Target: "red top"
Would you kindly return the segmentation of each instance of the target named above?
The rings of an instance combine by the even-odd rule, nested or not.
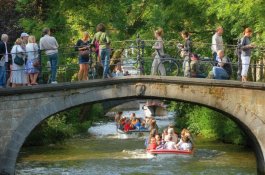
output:
[[[149,144],[147,149],[149,150],[153,150],[156,149],[157,146],[156,143],[153,143]]]
[[[133,129],[134,128],[132,128],[130,123],[126,123],[124,126],[124,131],[126,132]]]

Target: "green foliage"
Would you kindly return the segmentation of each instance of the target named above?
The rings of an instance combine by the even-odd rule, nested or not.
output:
[[[165,32],[165,37],[167,40],[174,39],[181,40],[179,32],[183,30],[191,31],[193,41],[202,41],[206,42],[211,40],[211,36],[218,25],[222,25],[225,29],[224,38],[227,43],[235,43],[234,38],[236,38],[241,34],[244,27],[249,26],[253,28],[256,33],[254,39],[258,42],[265,42],[265,36],[264,29],[265,19],[264,10],[265,6],[263,0],[241,0],[240,2],[233,0],[164,0],[160,1],[156,0],[101,0],[97,1],[69,0],[48,0],[44,1],[32,0],[18,0],[16,6],[16,10],[21,14],[19,23],[25,31],[40,37],[42,27],[50,27],[61,45],[65,45],[74,44],[77,39],[81,37],[81,31],[88,30],[92,35],[95,31],[95,26],[101,22],[105,23],[111,35],[112,40],[135,39],[138,32],[143,38],[148,39],[153,38],[153,31],[158,27],[164,28]]]
[[[175,111],[177,112],[177,116],[180,117],[184,117],[187,113],[192,111],[194,107],[194,105],[189,103],[177,102],[171,101],[169,105],[168,106],[168,110],[171,111]]]
[[[176,111],[180,110],[176,107],[178,106],[182,107],[179,109],[187,112],[186,113],[185,115],[179,115],[176,119],[176,127],[179,128],[188,128],[192,133],[196,135],[200,135],[206,138],[216,140],[220,140],[224,142],[238,144],[246,144],[247,140],[246,136],[245,135],[237,125],[237,124],[227,117],[222,114],[219,113],[208,108],[196,106],[193,106],[192,111],[190,107],[191,105],[190,104],[186,105],[186,104],[181,103],[173,107]]]
[[[81,122],[78,116],[79,116],[80,111],[81,107],[77,107],[60,113],[54,115],[45,120],[39,125],[34,129],[28,137],[24,145],[28,146],[37,145],[43,145],[60,143],[64,143],[65,140],[71,138],[75,135],[82,134],[86,134],[89,127],[91,127],[94,121],[98,121],[102,120],[104,116],[103,113],[103,109],[101,104],[95,104],[91,107],[89,115],[88,113],[87,115],[89,116],[88,120]]]
[[[25,145],[41,145],[59,143],[63,143],[64,140],[69,138],[73,136],[74,132],[74,129],[72,125],[68,125],[66,122],[66,117],[63,115],[56,114],[46,120],[34,129],[32,132],[28,137],[25,143]]]
[[[34,0],[20,0],[16,2],[16,11],[20,14],[18,24],[24,31],[37,36],[37,41],[41,36],[41,32],[44,27],[50,27],[53,35],[58,41],[60,48],[59,52],[62,53],[59,58],[59,63],[65,65],[73,62],[67,58],[77,59],[77,54],[73,50],[65,50],[64,47],[73,46],[80,37],[84,30],[88,31],[92,36],[95,32],[96,25],[101,22],[105,23],[112,42],[111,43],[114,49],[129,47],[133,40],[134,42],[138,33],[142,39],[154,39],[153,31],[158,27],[162,27],[165,32],[164,39],[171,42],[165,44],[166,52],[172,56],[176,56],[176,43],[183,42],[179,33],[183,30],[190,31],[194,46],[194,52],[206,57],[211,57],[211,37],[215,31],[216,27],[220,25],[224,27],[224,33],[223,37],[226,44],[231,44],[226,46],[226,52],[235,64],[237,60],[234,54],[235,46],[230,46],[236,44],[238,38],[242,36],[243,28],[251,26],[254,30],[253,40],[257,46],[264,47],[265,39],[264,24],[265,26],[265,17],[264,12],[265,6],[263,0],[242,0],[238,1],[232,0],[154,0],[101,0],[97,1],[69,0],[48,0],[44,1]],[[62,69],[60,70],[68,71],[69,77],[59,73],[59,78],[69,80],[76,80],[75,72]],[[153,41],[146,42],[145,53],[144,57],[150,57],[153,51],[152,47]],[[258,61],[264,57],[259,48],[253,54],[252,60]],[[145,59],[145,74],[150,74],[151,65],[152,59]],[[116,40],[132,40],[130,41],[121,43]],[[76,71],[78,70],[78,66],[76,66]]]
[[[90,113],[91,117],[90,119],[93,121],[98,121],[99,119],[103,119],[104,117],[104,113],[103,106],[99,103],[95,104],[94,104],[91,109],[90,111],[92,112]]]

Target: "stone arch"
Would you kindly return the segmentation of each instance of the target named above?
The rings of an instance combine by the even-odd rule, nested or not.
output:
[[[250,88],[245,88],[235,83],[235,85],[227,84],[213,84],[213,82],[195,82],[195,83],[171,80],[140,78],[140,79],[107,81],[105,83],[99,82],[90,82],[86,84],[79,84],[67,87],[59,84],[57,89],[48,90],[44,88],[40,88],[42,94],[36,94],[37,98],[31,98],[26,94],[20,96],[27,99],[30,104],[38,104],[33,112],[28,106],[25,106],[26,109],[21,120],[14,129],[10,138],[6,145],[0,160],[0,172],[7,172],[14,175],[16,159],[20,149],[26,138],[33,129],[43,120],[52,115],[73,107],[88,103],[94,103],[108,100],[123,99],[152,98],[184,101],[194,103],[212,108],[228,115],[241,126],[253,141],[257,160],[257,169],[258,173],[265,173],[264,159],[265,147],[265,121],[263,113],[265,112],[263,108],[265,103],[263,99],[265,93],[262,87],[257,89],[256,87]],[[10,100],[18,99],[16,97],[11,97]],[[35,92],[31,90],[30,93]]]

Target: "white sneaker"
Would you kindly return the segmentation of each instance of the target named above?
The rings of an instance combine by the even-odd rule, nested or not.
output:
[[[58,84],[58,82],[56,81],[52,81],[51,84]]]

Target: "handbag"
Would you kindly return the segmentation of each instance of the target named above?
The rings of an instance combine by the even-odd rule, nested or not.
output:
[[[23,58],[18,56],[19,55],[16,55],[14,61],[15,64],[20,65],[20,66],[24,64],[24,59]]]
[[[33,66],[35,67],[39,67],[40,65],[40,59],[39,58],[35,58],[33,61]]]
[[[36,67],[40,67],[40,59],[38,57],[38,53],[37,55],[33,60],[33,66]],[[33,44],[34,56],[37,52],[36,49],[35,49]]]
[[[21,66],[22,65],[26,62],[24,60],[23,57],[17,55],[18,51],[17,53],[17,47],[19,46],[16,46],[16,55],[14,59],[14,63]]]
[[[80,56],[85,59],[89,59],[89,56],[90,52],[87,48],[86,50],[80,50],[79,53]]]

